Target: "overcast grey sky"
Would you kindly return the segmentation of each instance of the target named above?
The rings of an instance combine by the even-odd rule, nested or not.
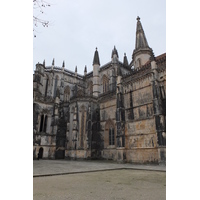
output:
[[[74,71],[76,66],[77,66],[79,74],[83,74],[85,64],[87,67],[88,72],[92,71],[92,63],[95,49],[97,46],[99,53],[101,66],[105,64],[111,60],[111,54],[114,44],[118,50],[119,58],[123,62],[123,56],[126,52],[130,64],[133,51],[135,47],[136,20],[137,16],[140,16],[141,20],[147,39],[149,45],[153,50],[156,56],[166,52],[166,4],[165,0],[80,0],[46,0],[52,5],[49,7],[44,9],[44,13],[41,18],[49,20],[51,25],[46,29],[39,25],[36,29],[36,38],[33,39],[33,69],[35,69],[35,64],[39,62],[42,63],[45,58],[46,67],[51,65],[53,58],[55,58],[55,66],[61,67],[64,59],[65,63],[65,68]]]

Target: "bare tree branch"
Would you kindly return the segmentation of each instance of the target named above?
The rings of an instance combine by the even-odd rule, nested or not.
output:
[[[36,33],[36,26],[37,28],[39,23],[40,24],[44,27],[48,27],[49,23],[49,21],[41,18],[41,16],[44,12],[43,9],[47,7],[48,7],[52,6],[46,1],[42,0],[33,0],[33,8],[35,12],[33,16],[33,29],[34,37],[36,37],[35,31]]]

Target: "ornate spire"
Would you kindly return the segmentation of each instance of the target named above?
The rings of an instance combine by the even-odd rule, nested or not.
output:
[[[43,62],[43,66],[45,67],[45,59]]]
[[[112,59],[115,54],[116,54],[118,59],[118,53],[115,46],[114,45],[114,50],[113,48],[111,57]]]
[[[53,59],[51,68],[53,71],[54,65],[54,61],[55,63],[54,58]]]
[[[63,61],[62,67],[65,68],[65,62]]]
[[[124,57],[123,64],[126,66],[130,65],[128,64],[128,60],[126,54],[127,53],[124,53]]]
[[[100,62],[98,52],[96,47],[95,55],[94,53],[93,65],[96,64],[100,65]]]
[[[87,66],[85,64],[84,75],[88,74],[87,73]]]
[[[147,40],[143,29],[142,25],[140,21],[140,17],[138,15],[137,20],[136,35],[136,36],[135,50],[137,50],[143,48],[149,48]]]
[[[52,66],[54,66],[55,60],[54,62],[54,58],[53,57]]]
[[[132,60],[130,64],[131,68],[134,64],[134,68],[137,68],[145,64],[150,58],[152,54],[152,50],[149,46],[143,29],[140,19],[139,15],[137,18],[136,33],[135,48],[132,55]]]
[[[75,72],[77,73],[77,65],[75,68]]]

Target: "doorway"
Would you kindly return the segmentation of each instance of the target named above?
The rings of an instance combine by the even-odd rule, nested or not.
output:
[[[42,158],[43,156],[43,150],[42,146],[39,150],[39,158]]]

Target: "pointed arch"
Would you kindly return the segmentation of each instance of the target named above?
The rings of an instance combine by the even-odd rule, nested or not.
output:
[[[114,120],[108,119],[105,124],[104,137],[104,147],[107,148],[109,146],[115,146],[116,142],[116,134],[115,125],[113,121]]]

